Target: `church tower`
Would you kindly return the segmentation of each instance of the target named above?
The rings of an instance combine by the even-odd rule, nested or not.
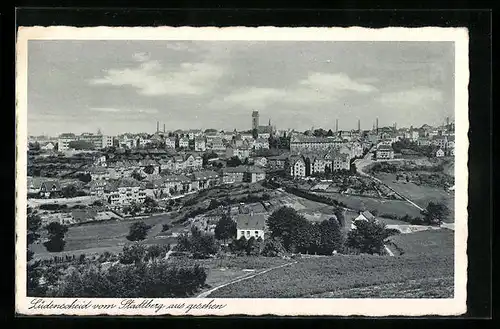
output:
[[[258,129],[259,125],[259,112],[257,111],[253,111],[252,114],[252,129]]]

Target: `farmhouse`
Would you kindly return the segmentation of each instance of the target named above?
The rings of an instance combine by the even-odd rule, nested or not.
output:
[[[366,221],[371,220],[376,220],[375,216],[374,216],[368,211],[363,211],[365,212],[360,212],[360,214],[352,221],[351,225],[351,229],[355,229],[356,227],[355,222],[358,221],[362,220]]]
[[[264,239],[264,237],[266,226],[266,219],[265,215],[261,214],[255,214],[252,213],[248,214],[242,214],[236,215],[234,219],[237,225],[237,240],[244,236],[247,240],[254,236],[255,239],[260,238]]]

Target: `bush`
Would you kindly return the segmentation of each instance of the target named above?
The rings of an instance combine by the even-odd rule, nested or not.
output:
[[[170,226],[169,225],[165,223],[165,224],[162,225],[162,232],[166,232],[166,231],[170,230]]]
[[[144,245],[140,244],[133,244],[135,245],[125,246],[123,247],[123,251],[119,259],[120,263],[125,264],[129,264],[142,262],[146,254],[146,250]]]
[[[61,285],[57,286],[54,292],[55,297],[82,297],[121,298],[139,298],[143,297],[158,298],[176,298],[189,297],[205,285],[207,275],[205,269],[199,265],[189,266],[172,266],[165,262],[154,262],[150,264],[142,263],[131,265],[125,265],[117,264],[112,266],[107,270],[91,265],[77,268],[66,277]]]
[[[141,221],[140,222],[136,222],[131,225],[130,228],[130,232],[128,236],[127,237],[128,240],[133,241],[137,241],[144,240],[146,237],[148,232],[151,227],[151,226]]]

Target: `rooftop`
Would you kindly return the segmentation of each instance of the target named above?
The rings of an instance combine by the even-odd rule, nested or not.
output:
[[[237,225],[237,229],[240,230],[265,230],[266,226],[266,216],[262,214],[253,214],[253,216],[250,212],[250,214],[241,214],[234,216],[234,219]]]

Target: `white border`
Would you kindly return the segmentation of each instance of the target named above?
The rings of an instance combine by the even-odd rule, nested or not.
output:
[[[208,40],[331,41],[455,41],[455,122],[456,126],[455,161],[455,293],[454,299],[214,299],[214,304],[227,304],[224,309],[215,311],[205,310],[192,310],[187,315],[230,315],[235,314],[258,315],[304,315],[347,316],[352,315],[383,316],[459,315],[466,312],[467,257],[468,151],[468,84],[469,78],[468,55],[468,31],[464,28],[438,28],[434,27],[416,28],[396,28],[372,29],[356,27],[344,28],[322,28],[230,27],[226,28],[206,27],[201,28],[189,27],[156,27],[152,28],[104,27],[79,28],[57,26],[59,27],[19,27],[16,49],[16,98],[17,102],[16,117],[16,237],[16,312],[28,315],[36,314],[53,315],[59,314],[76,315],[95,315],[99,314],[120,315],[157,315],[161,314],[186,315],[185,311],[169,311],[157,313],[153,310],[144,310],[140,312],[132,310],[72,310],[67,312],[52,310],[30,310],[29,305],[34,298],[26,298],[26,198],[27,156],[25,150],[27,143],[27,50],[28,40],[200,40]],[[212,299],[194,299],[165,299],[157,300],[168,304],[183,302],[187,304],[206,303]],[[119,304],[123,299],[78,299],[106,303],[113,302]],[[54,302],[73,302],[71,298],[56,298]]]

